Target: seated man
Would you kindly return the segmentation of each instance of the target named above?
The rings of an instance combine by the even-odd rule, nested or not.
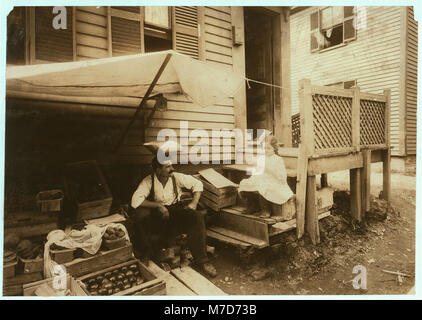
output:
[[[215,277],[217,273],[214,267],[208,260],[206,249],[206,230],[205,226],[204,215],[196,210],[203,188],[202,182],[191,176],[175,172],[172,163],[160,164],[156,157],[152,160],[153,173],[142,180],[132,197],[131,205],[134,210],[133,216],[135,223],[135,229],[136,237],[135,244],[143,255],[142,261],[148,260],[152,253],[151,239],[151,235],[154,231],[160,233],[160,238],[162,247],[168,247],[170,237],[176,230],[185,232],[188,236],[188,245],[196,264],[209,276]],[[185,206],[180,200],[183,187],[191,190],[193,194],[193,200]]]

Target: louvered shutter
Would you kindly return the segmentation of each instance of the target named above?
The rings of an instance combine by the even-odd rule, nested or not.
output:
[[[141,28],[142,18],[140,12],[140,7],[111,7],[111,28],[112,50],[112,55],[117,56],[134,54],[142,52],[142,32]]]
[[[192,57],[199,60],[199,44],[198,11],[198,7],[194,6],[175,6],[173,9],[173,49],[181,53]]]
[[[35,17],[34,21],[35,27],[35,56],[35,60],[50,61],[58,62],[73,61],[73,45],[72,16],[73,12],[72,7],[66,7],[67,21],[67,29],[53,29],[53,18],[58,15],[53,13],[53,7],[35,7]]]

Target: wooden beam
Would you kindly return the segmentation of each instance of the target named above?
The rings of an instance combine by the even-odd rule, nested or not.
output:
[[[359,221],[359,223],[362,219],[362,214],[361,191],[361,184],[360,180],[361,174],[361,169],[357,168],[358,169],[351,169],[350,172],[350,192],[351,210],[351,214],[353,219]]]
[[[363,158],[362,153],[354,153],[352,154],[335,156],[333,157],[328,157],[310,158],[308,162],[308,175],[316,175],[331,172],[353,169],[363,167]]]
[[[351,118],[352,136],[352,146],[356,152],[360,150],[360,91],[359,87],[357,87],[353,89],[352,108],[351,114],[352,120]]]
[[[366,212],[370,210],[370,206],[371,174],[371,150],[364,150],[362,151],[363,159],[363,165],[361,177],[361,190],[362,194],[361,198],[362,200],[362,216],[364,216]]]
[[[390,147],[390,125],[391,101],[391,91],[389,88],[388,90],[384,90],[384,96],[386,97],[385,112],[385,143],[387,147]]]
[[[247,120],[246,97],[246,85],[244,81],[241,87],[234,97],[233,103],[234,105],[235,127],[243,130],[247,128]],[[245,77],[246,73],[245,60],[245,45],[238,46],[232,46],[233,71],[241,77]],[[233,6],[231,9],[231,14],[232,26],[236,26],[242,28],[241,33],[244,34],[244,7],[237,6]],[[205,33],[205,30],[201,30],[201,32]]]
[[[318,219],[318,213],[316,199],[316,176],[308,176],[307,179],[306,207],[306,229],[314,245],[320,242],[319,226]]]
[[[390,149],[383,151],[383,199],[389,202],[391,198],[391,153]]]
[[[283,89],[280,90],[281,100],[281,140],[279,141],[283,142],[285,147],[292,147],[292,135],[291,112],[291,71],[290,48],[290,12],[287,7],[283,7],[282,13],[279,17],[281,24],[281,40],[279,40],[281,44],[281,85]]]
[[[111,16],[111,7],[108,6],[107,9],[107,44],[108,56],[111,57],[112,57],[112,41]]]
[[[150,85],[147,91],[141,101],[133,116],[133,117],[125,129],[118,143],[115,148],[115,151],[117,151],[121,144],[124,140],[132,125],[136,119],[139,113],[143,108],[151,93],[159,79],[162,73],[166,67],[172,55],[170,52],[165,58],[162,64]]]
[[[311,84],[310,80],[305,79],[300,81],[299,85],[300,113],[300,121],[301,139],[299,147],[299,153],[297,171],[296,202],[297,214],[296,212],[297,228],[297,236],[299,239],[304,235],[305,225],[306,191],[308,164],[308,159],[309,155],[313,154],[314,148],[312,105]]]

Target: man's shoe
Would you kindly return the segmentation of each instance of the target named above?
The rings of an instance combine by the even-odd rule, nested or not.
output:
[[[215,277],[217,276],[217,272],[215,268],[211,263],[207,262],[203,264],[201,268],[204,273],[209,276],[214,278]]]

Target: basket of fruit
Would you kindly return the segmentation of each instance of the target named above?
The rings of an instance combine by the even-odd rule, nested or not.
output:
[[[118,226],[114,227],[108,226],[103,236],[103,241],[105,248],[109,250],[118,248],[124,246],[126,242],[125,232],[119,227]]]
[[[141,263],[137,260],[133,260],[90,274],[88,274],[78,279],[83,283],[82,287],[89,295],[96,296],[106,296],[113,295],[117,296],[128,295],[152,295],[165,294],[165,284],[162,279],[158,279]]]

